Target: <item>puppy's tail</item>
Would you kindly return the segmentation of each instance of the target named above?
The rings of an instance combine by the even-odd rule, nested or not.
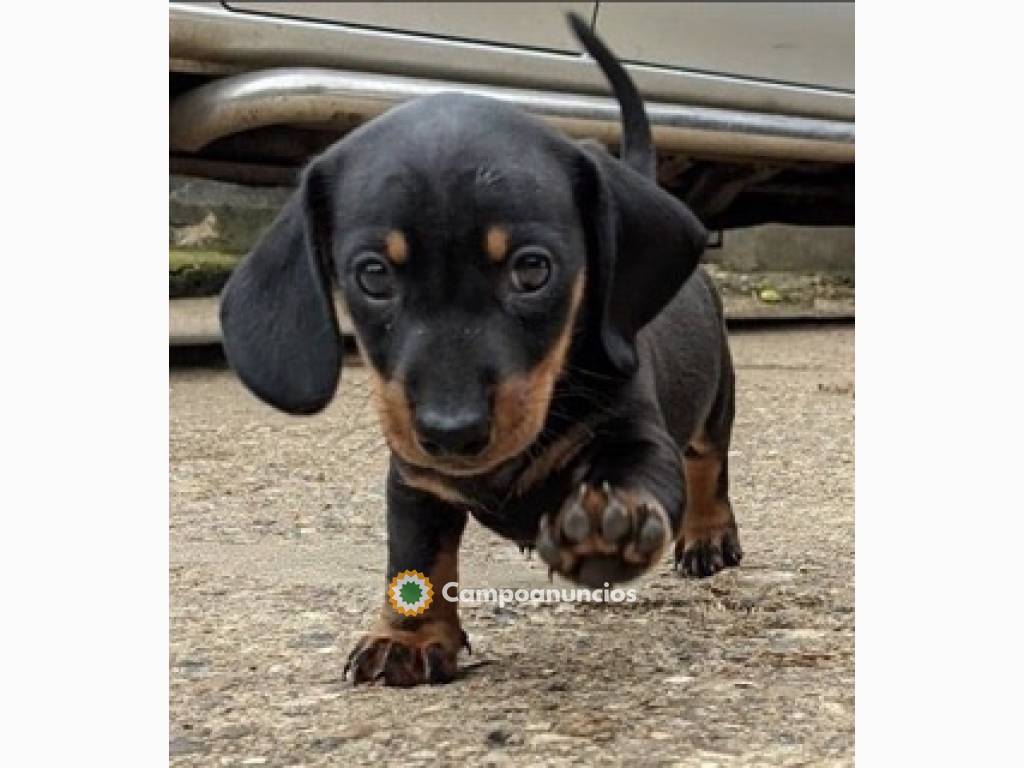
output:
[[[620,106],[623,131],[621,150],[622,159],[628,165],[648,178],[656,179],[656,157],[649,124],[643,102],[631,78],[616,58],[578,15],[570,12],[567,16],[570,27],[584,48],[598,64],[611,85],[614,94]]]

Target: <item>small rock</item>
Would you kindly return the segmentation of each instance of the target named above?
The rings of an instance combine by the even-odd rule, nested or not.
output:
[[[217,738],[228,739],[237,739],[253,734],[254,730],[251,726],[238,724],[225,727],[216,734]]]
[[[665,679],[665,683],[671,685],[682,685],[690,683],[695,679],[693,676],[685,675],[674,675]]]
[[[627,711],[632,709],[633,707],[632,703],[626,702],[614,702],[605,705],[603,708],[607,711],[617,712],[618,711]]]
[[[508,624],[513,622],[520,616],[519,612],[513,609],[496,606],[493,610],[492,616],[495,622],[501,624]]]
[[[206,752],[206,748],[203,743],[184,737],[171,737],[169,744],[169,748],[170,756],[176,756],[200,753]]]
[[[292,643],[292,647],[315,649],[322,649],[326,647],[333,647],[337,638],[336,632],[323,630],[314,630],[303,634]]]
[[[208,663],[204,660],[192,659],[182,659],[174,665],[182,675],[190,679],[198,679],[208,677],[209,673]]]
[[[560,727],[563,735],[568,736],[588,738],[588,739],[602,737],[610,734],[614,727],[612,723],[600,714],[594,713],[582,718],[566,720]]]
[[[497,726],[488,731],[486,739],[487,743],[494,746],[503,746],[507,744],[512,734],[502,726]]]
[[[481,757],[480,764],[485,766],[504,765],[508,764],[512,761],[510,757],[500,752],[491,751]]]
[[[366,723],[354,723],[338,731],[337,736],[343,739],[353,739],[365,737],[374,733],[374,728],[370,725]]]
[[[543,747],[568,748],[578,743],[579,739],[573,737],[555,733],[539,733],[530,738],[530,746],[535,747]]]

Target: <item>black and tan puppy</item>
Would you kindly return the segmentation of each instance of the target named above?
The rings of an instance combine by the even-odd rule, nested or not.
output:
[[[316,413],[332,399],[339,379],[343,351],[331,295],[340,286],[374,384],[382,425],[393,456],[387,483],[388,579],[405,569],[426,573],[437,588],[457,578],[458,547],[468,512],[497,533],[535,549],[555,572],[591,587],[632,579],[659,561],[672,542],[682,572],[701,578],[740,561],[741,551],[728,493],[727,458],[734,407],[734,384],[720,301],[698,264],[707,232],[687,208],[656,185],[651,135],[641,100],[627,74],[583,23],[573,17],[572,28],[605,72],[621,105],[624,133],[621,161],[594,144],[573,142],[543,123],[501,102],[455,93],[426,97],[401,105],[350,134],[309,165],[291,202],[229,281],[222,298],[221,318],[228,359],[247,386],[266,402],[295,415]],[[354,680],[403,685],[450,680],[465,639],[454,604],[438,597],[421,616],[403,616],[386,605],[379,626],[359,643],[349,660]]]

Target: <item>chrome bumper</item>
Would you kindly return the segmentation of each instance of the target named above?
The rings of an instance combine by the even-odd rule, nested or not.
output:
[[[615,142],[620,134],[619,109],[614,99],[580,94],[486,85],[461,84],[447,81],[316,68],[276,68],[225,77],[180,95],[170,107],[170,150],[195,153],[213,141],[244,130],[280,124],[307,125],[343,130],[351,127],[353,120],[367,120],[408,99],[448,91],[472,93],[510,103],[545,119],[571,135]],[[647,105],[656,143],[661,151],[677,151],[698,156],[838,162],[854,162],[854,126],[852,122],[653,102]]]

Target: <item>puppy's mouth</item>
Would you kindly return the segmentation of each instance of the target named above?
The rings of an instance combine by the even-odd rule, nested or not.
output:
[[[412,426],[411,412],[401,383],[377,381],[376,399],[384,434],[390,447],[405,463],[449,476],[468,477],[485,474],[521,454],[537,439],[544,425],[556,376],[546,371],[536,370],[521,376],[511,377],[499,385],[496,391],[490,440],[480,452],[469,455],[428,451]]]
[[[502,440],[495,435],[495,445],[508,446],[501,450],[486,450],[474,456],[448,455],[439,456],[426,452],[417,444],[411,452],[407,446],[388,438],[389,445],[404,461],[418,468],[432,470],[443,475],[458,477],[472,477],[486,474],[522,453],[536,439],[538,432],[518,440]]]

